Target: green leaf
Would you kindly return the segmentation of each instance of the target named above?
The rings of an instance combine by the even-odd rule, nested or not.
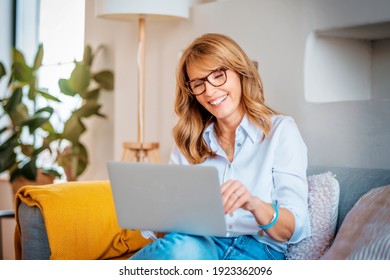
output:
[[[13,92],[11,96],[8,101],[4,107],[5,113],[6,111],[9,115],[10,114],[15,111],[19,103],[21,105],[23,93],[22,88],[16,88]]]
[[[21,169],[16,168],[16,169],[13,170],[15,171],[10,171],[10,180],[11,182],[17,179],[18,177],[23,176]]]
[[[70,145],[65,147],[63,151],[58,153],[56,160],[56,161],[60,166],[64,168],[64,170],[69,169],[69,168],[72,164],[72,159],[74,152],[73,154],[72,148],[72,144]]]
[[[12,121],[15,126],[20,126],[25,120],[29,118],[28,108],[24,104],[20,103],[19,104],[18,103],[14,112],[9,113],[9,115]]]
[[[60,153],[57,159],[58,164],[63,167],[67,175],[67,180],[74,180],[84,172],[88,164],[88,154],[87,150],[83,144],[79,143],[74,143],[74,144],[66,147],[62,153]]]
[[[89,68],[86,64],[82,63],[76,63],[76,65],[73,71],[72,72],[67,84],[70,90],[79,93],[85,91],[88,87],[90,82],[91,76]]]
[[[4,127],[0,129],[0,135],[9,129],[7,128],[9,127]]]
[[[99,97],[100,93],[100,89],[99,88],[92,90],[88,91],[85,95],[85,99],[92,99],[97,101],[97,100]]]
[[[68,80],[64,79],[60,79],[58,83],[60,89],[62,93],[63,93],[70,96],[74,96],[78,93],[75,91],[71,90],[68,84]]]
[[[18,144],[18,133],[14,132],[9,138],[0,145],[0,151],[4,149],[9,149],[10,147],[13,148],[17,146]]]
[[[113,90],[114,86],[114,77],[113,72],[112,72],[108,70],[104,70],[94,75],[93,78],[103,89],[109,90]]]
[[[29,180],[33,181],[37,178],[36,177],[37,172],[36,159],[34,158],[29,161],[21,168],[21,172],[24,177]]]
[[[34,115],[37,116],[41,116],[39,115],[44,116],[46,112],[47,114],[48,112],[48,116],[47,118],[49,119],[53,113],[54,111],[54,109],[52,107],[48,106],[44,107],[43,107],[36,111]]]
[[[9,149],[6,150],[1,152],[0,153],[0,173],[1,173],[9,169],[13,165],[16,160],[16,155],[14,151]]]
[[[101,105],[99,104],[94,100],[87,100],[84,105],[75,111],[74,114],[80,117],[82,117],[86,118],[99,113],[99,109],[101,108]]]
[[[92,49],[88,44],[86,47],[85,45],[83,56],[83,62],[87,65],[91,66],[93,61],[93,56]]]
[[[61,102],[61,100],[54,96],[46,92],[41,90],[37,90],[38,93],[43,97],[48,100],[51,100],[57,102]]]
[[[88,154],[87,150],[83,144],[79,143],[78,148],[79,151],[78,156],[78,160],[77,173],[77,177],[81,175],[85,170],[88,164]]]
[[[97,111],[96,116],[103,118],[107,118],[107,116],[106,115],[101,113],[102,112],[98,112]]]
[[[17,63],[26,64],[23,53],[18,50],[19,49],[13,48],[13,54],[12,52],[13,58],[13,63]]]
[[[30,83],[33,78],[33,72],[31,68],[25,64],[17,62],[12,65],[12,72],[13,76],[15,79],[24,83]]]
[[[21,123],[22,126],[27,126],[29,129],[29,133],[32,134],[34,133],[36,129],[41,127],[43,124],[47,122],[49,118],[36,116],[34,116],[26,120]]]
[[[19,134],[15,133],[9,137],[5,142],[0,145],[0,173],[7,170],[15,163],[16,159],[16,154],[14,150],[15,148],[18,144],[18,135]]]
[[[35,100],[37,95],[36,94],[35,84],[36,86],[36,79],[34,75],[29,83],[29,85],[28,98],[33,101]]]
[[[49,133],[49,135],[45,138],[47,139],[51,142],[57,139],[55,130],[54,129],[54,128],[50,122],[48,122],[50,121],[46,122],[40,127],[45,131]]]
[[[84,125],[81,121],[76,115],[72,115],[65,124],[63,133],[61,134],[63,138],[67,139],[73,143],[77,143],[80,137],[80,135],[86,131],[86,129]]]
[[[28,157],[32,157],[33,154],[35,150],[34,146],[30,144],[24,145],[22,143],[21,148],[21,150],[24,155]]]
[[[43,46],[44,45],[40,44],[37,52],[36,57],[35,55],[34,65],[33,69],[36,70],[42,66],[42,62],[44,53]]]
[[[6,71],[4,66],[0,61],[0,79],[4,76],[6,75]]]
[[[42,173],[45,174],[46,174],[59,178],[62,176],[56,169],[48,169],[44,168],[46,169],[42,169]]]

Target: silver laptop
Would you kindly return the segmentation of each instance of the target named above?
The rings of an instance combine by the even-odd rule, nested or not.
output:
[[[217,171],[215,167],[144,163],[120,162],[109,161],[108,170],[119,226],[126,229],[152,230],[159,232],[178,232],[196,235],[226,236],[227,231]]]

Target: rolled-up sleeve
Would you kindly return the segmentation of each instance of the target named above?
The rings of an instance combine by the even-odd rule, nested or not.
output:
[[[276,142],[275,159],[273,168],[274,190],[272,196],[273,200],[277,202],[278,206],[288,209],[293,213],[295,220],[295,227],[294,232],[288,243],[295,243],[300,241],[310,235],[310,226],[308,214],[308,186],[306,176],[307,164],[307,148],[301,136],[296,124],[292,118],[291,117],[279,124],[278,130],[276,129],[274,137],[278,139]]]

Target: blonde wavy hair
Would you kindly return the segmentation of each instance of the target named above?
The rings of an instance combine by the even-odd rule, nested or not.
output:
[[[271,118],[276,112],[264,103],[263,85],[259,74],[254,64],[238,44],[233,40],[225,35],[217,34],[205,34],[194,40],[185,50],[182,55],[178,64],[176,80],[176,93],[174,107],[175,112],[178,117],[178,121],[173,130],[173,136],[177,146],[190,163],[195,164],[203,162],[207,158],[214,157],[215,153],[211,150],[203,138],[203,133],[206,127],[217,119],[205,109],[189,91],[186,83],[189,79],[187,71],[190,67],[194,67],[211,71],[215,69],[205,69],[205,62],[211,63],[218,67],[223,66],[238,73],[240,77],[242,90],[242,107],[248,118],[262,130],[265,136],[269,134],[272,127]]]

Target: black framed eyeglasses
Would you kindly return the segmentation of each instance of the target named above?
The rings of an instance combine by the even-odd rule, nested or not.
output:
[[[229,69],[226,67],[221,67],[213,71],[203,78],[196,79],[189,81],[186,83],[191,94],[194,95],[199,95],[203,94],[206,90],[206,86],[205,83],[206,81],[212,85],[212,86],[217,87],[221,86],[226,83],[227,79],[227,76],[226,71]]]

